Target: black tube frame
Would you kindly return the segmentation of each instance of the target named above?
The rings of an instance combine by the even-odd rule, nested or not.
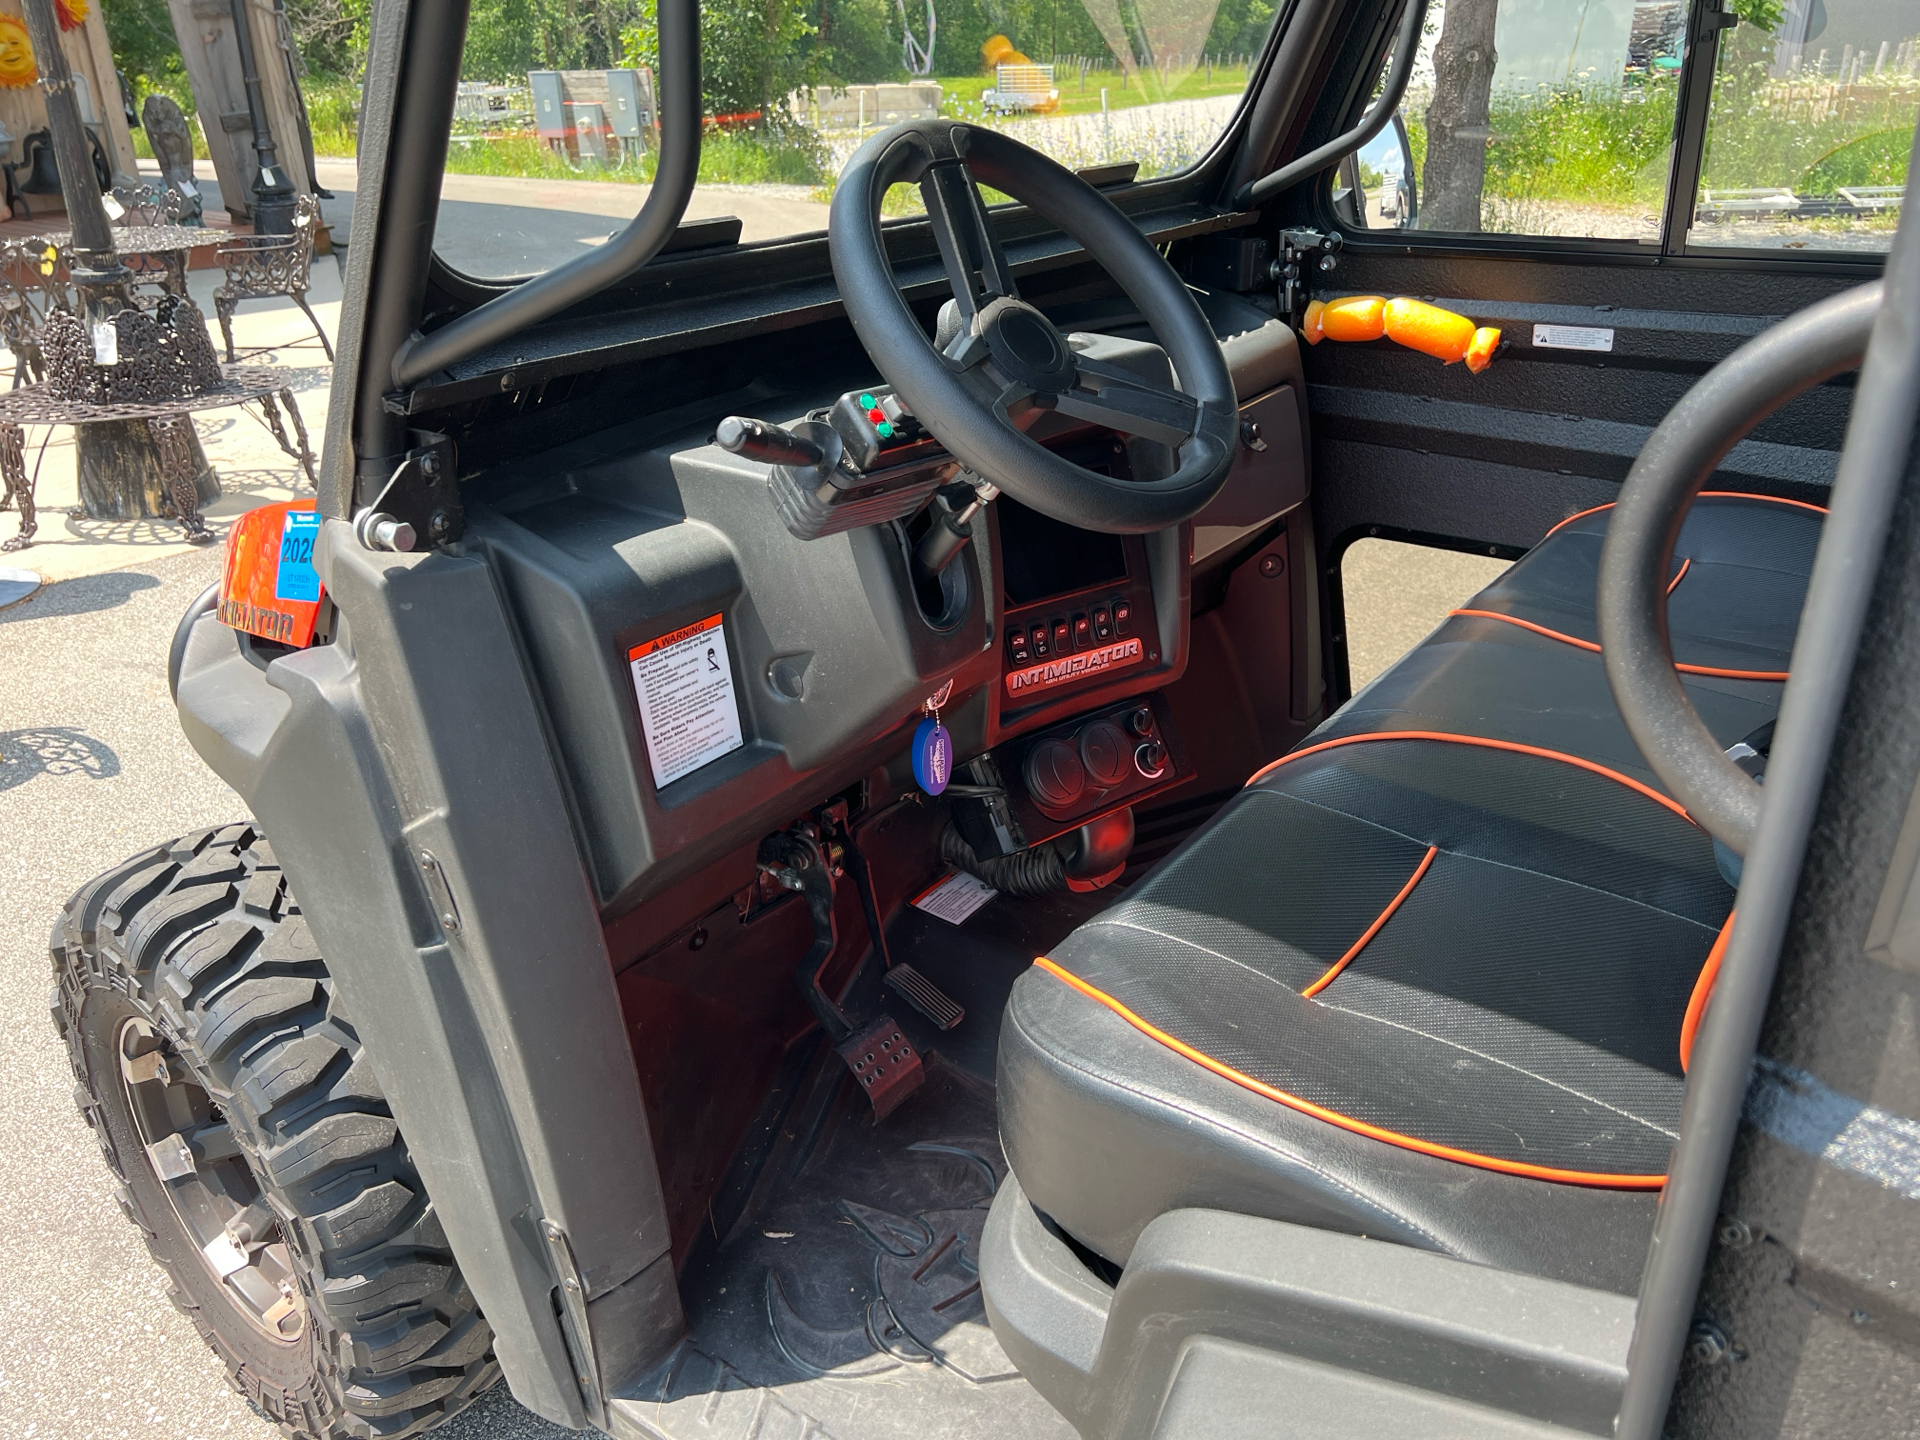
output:
[[[677,229],[697,179],[701,146],[702,114],[699,0],[663,0],[658,9],[661,86],[661,151],[654,183],[640,212],[604,245],[519,284],[428,335],[412,334],[392,353],[392,384],[402,389],[601,292],[645,265],[661,250]]]
[[[1756,1052],[1840,716],[1839,698],[1846,692],[1889,525],[1913,445],[1920,397],[1920,221],[1905,215],[1888,258],[1884,302],[1874,325],[1805,602],[1769,765],[1761,823],[1743,872],[1739,915],[1691,1060],[1680,1131],[1640,1292],[1624,1397],[1615,1428],[1616,1440],[1657,1440],[1662,1435],[1717,1217]]]
[[[1667,620],[1667,581],[1680,532],[1695,497],[1731,449],[1760,422],[1792,398],[1860,364],[1884,288],[1875,282],[1834,295],[1760,334],[1718,364],[1690,389],[1648,438],[1620,491],[1603,544],[1597,586],[1599,635],[1609,687],[1631,737],[1670,791],[1706,831],[1741,856],[1749,850],[1761,813],[1762,787],[1724,755],[1682,687],[1674,665]]]
[[[1380,97],[1352,128],[1270,174],[1242,187],[1233,200],[1236,208],[1250,208],[1323,171],[1371,141],[1392,120],[1405,93],[1420,45],[1421,30],[1429,0],[1408,0],[1393,45],[1393,59]]]

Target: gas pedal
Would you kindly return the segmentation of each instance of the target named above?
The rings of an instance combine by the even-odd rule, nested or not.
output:
[[[884,973],[884,982],[924,1016],[943,1030],[951,1030],[960,1024],[965,1017],[965,1010],[909,964],[897,963]]]

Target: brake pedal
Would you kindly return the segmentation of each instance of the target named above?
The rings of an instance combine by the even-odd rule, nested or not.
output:
[[[890,1016],[882,1015],[834,1047],[864,1090],[874,1110],[876,1120],[884,1118],[920,1087],[925,1077],[920,1056]]]
[[[909,964],[899,963],[887,970],[883,977],[884,984],[896,992],[925,1017],[944,1031],[954,1029],[965,1017],[965,1010]]]

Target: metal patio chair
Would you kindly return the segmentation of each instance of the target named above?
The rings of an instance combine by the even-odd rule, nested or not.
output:
[[[216,311],[225,341],[227,362],[236,362],[231,320],[238,302],[254,299],[290,298],[301,308],[313,325],[329,363],[334,359],[331,344],[304,296],[309,286],[315,232],[320,222],[319,204],[311,196],[301,196],[296,204],[293,236],[240,236],[215,250],[227,275],[214,297]]]

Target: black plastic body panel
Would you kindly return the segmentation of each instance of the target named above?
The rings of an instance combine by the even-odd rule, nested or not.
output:
[[[538,1225],[549,1221],[564,1230],[593,1307],[644,1291],[655,1297],[647,1326],[624,1323],[598,1357],[602,1381],[616,1385],[678,1337],[677,1296],[642,1277],[671,1263],[659,1179],[603,935],[541,719],[491,567],[474,555],[374,555],[355,544],[345,522],[327,522],[315,561],[340,615],[337,641],[263,662],[246,638],[205,616],[192,627],[177,703],[189,741],[262,822],[341,989],[468,1281],[495,1331],[495,1348],[518,1399],[544,1416],[577,1427],[588,1419],[552,1298],[557,1281]],[[422,876],[421,851],[431,851],[453,906],[437,905]]]
[[[919,611],[897,530],[875,525],[803,542],[787,532],[767,491],[767,469],[704,443],[701,431],[649,436],[621,427],[489,477],[488,491],[505,498],[470,510],[470,541],[485,550],[501,579],[567,782],[602,907],[622,911],[731,848],[747,844],[871,769],[881,755],[901,749],[925,699],[951,681],[956,705],[995,672],[989,581],[979,546],[968,546],[955,563],[966,599],[957,616],[936,629]],[[631,647],[717,613],[724,618],[744,741],[743,746],[656,790],[626,656]]]
[[[1871,276],[1871,270],[1786,272],[1776,264],[1748,268],[1551,262],[1368,244],[1349,248],[1315,293],[1415,295],[1503,329],[1503,347],[1488,370],[1478,376],[1384,340],[1361,344],[1321,341],[1304,355],[1314,442],[1313,515],[1320,544],[1331,704],[1348,694],[1338,570],[1346,545],[1368,534],[1419,540],[1515,559],[1567,515],[1611,501],[1653,427],[1704,372],[1773,321]],[[1780,409],[1731,451],[1709,489],[1751,491],[1824,504],[1852,400],[1851,375],[1814,388]],[[1612,330],[1612,352],[1545,348],[1532,344],[1536,323]]]
[[[1389,1243],[1226,1212],[1190,1209],[1164,1213],[1143,1231],[1116,1288],[1098,1280],[1009,1177],[996,1194],[982,1243],[981,1283],[994,1333],[1024,1375],[1087,1436],[1104,1440],[1190,1440],[1294,1433],[1354,1440],[1411,1440],[1608,1435],[1623,1381],[1634,1301],[1558,1281],[1509,1273]],[[1275,1429],[1281,1406],[1290,1419],[1284,1433]]]

